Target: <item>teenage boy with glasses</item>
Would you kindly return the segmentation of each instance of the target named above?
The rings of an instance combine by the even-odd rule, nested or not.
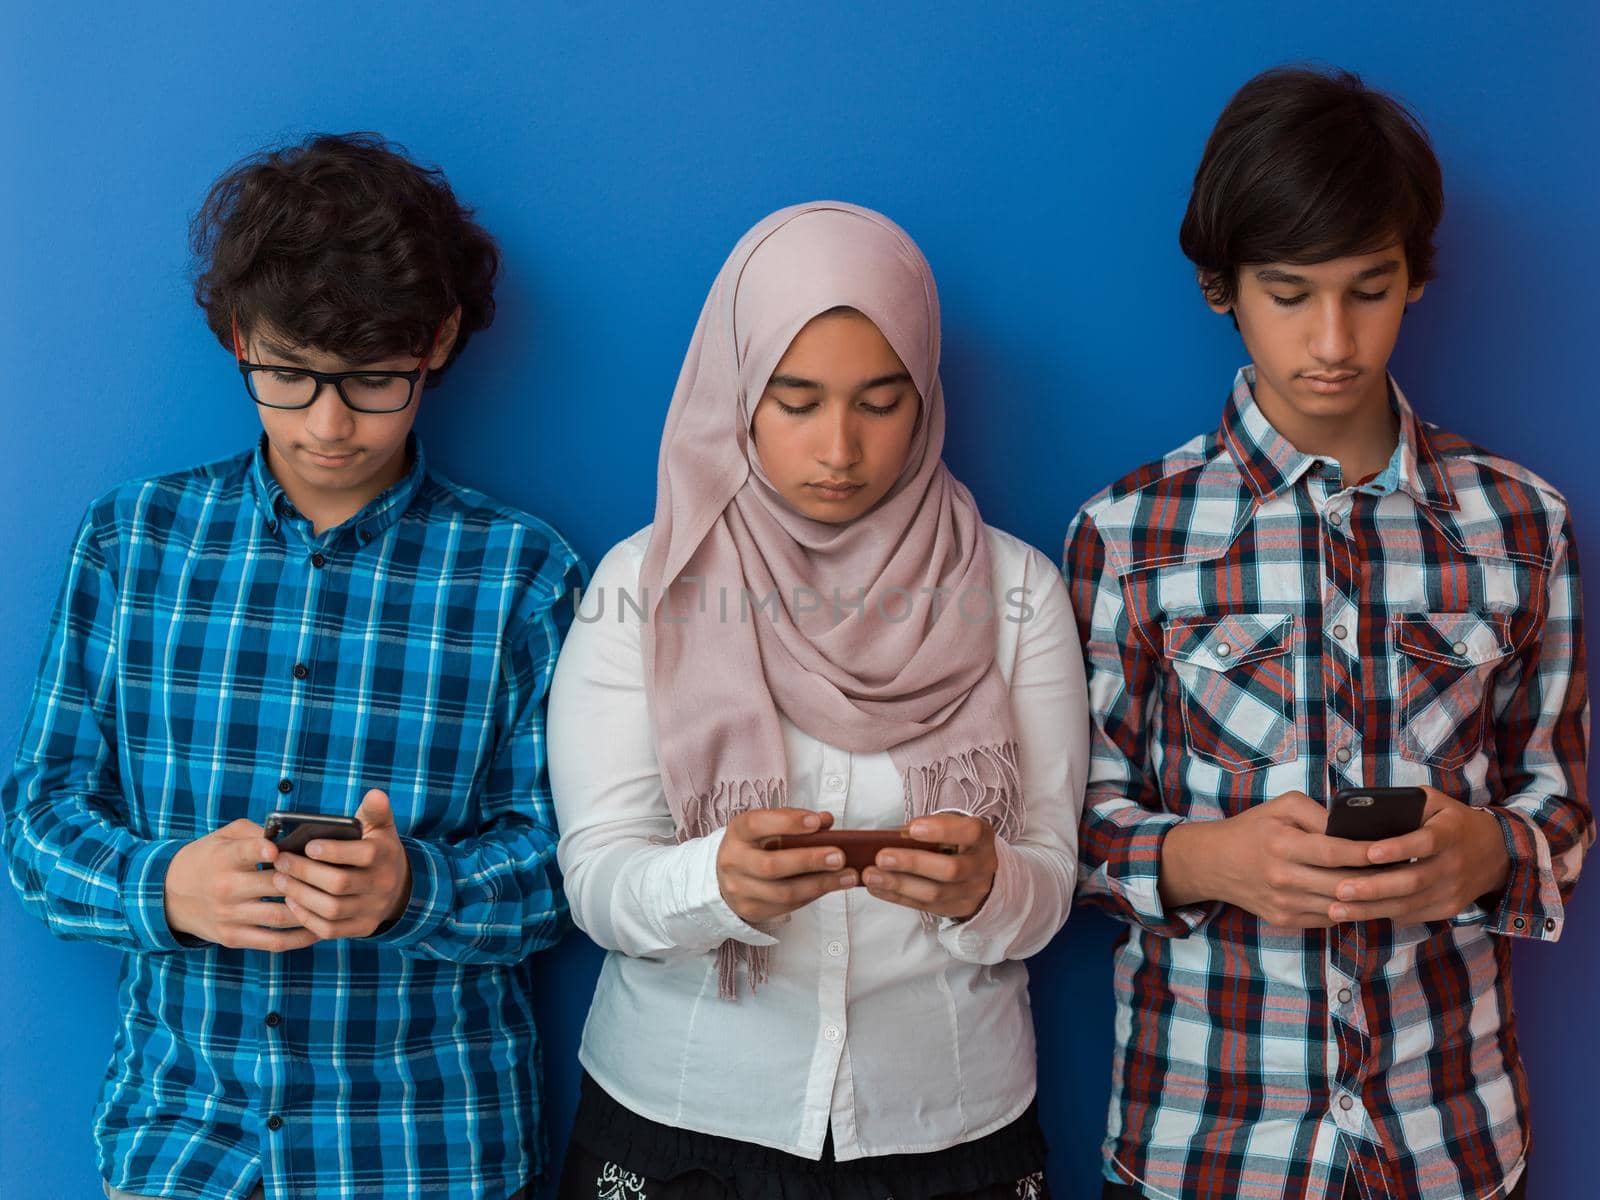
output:
[[[1209,306],[1234,318],[1252,362],[1236,377],[1219,427],[1122,479],[1084,505],[1067,539],[1066,570],[1086,650],[1094,734],[1079,893],[1130,925],[1116,953],[1117,1042],[1103,1186],[1108,1197],[1460,1200],[1522,1194],[1529,1142],[1528,1091],[1511,1013],[1511,939],[1555,940],[1595,826],[1585,794],[1588,714],[1577,570],[1566,502],[1527,469],[1419,420],[1386,370],[1406,310],[1432,276],[1433,236],[1443,204],[1439,166],[1416,118],[1348,73],[1279,69],[1250,80],[1221,114],[1201,161],[1180,237]],[[1421,830],[1382,841],[1328,837],[1328,801],[1341,788],[1425,787]]]
[[[11,876],[25,904],[62,937],[91,939],[124,950],[118,1036],[94,1121],[108,1195],[224,1198],[338,1195],[520,1197],[541,1170],[537,1045],[522,961],[560,936],[567,912],[552,869],[556,836],[545,774],[542,709],[559,642],[558,616],[582,571],[571,548],[545,523],[431,472],[411,428],[424,394],[491,318],[498,251],[443,179],[374,136],[320,137],[247,160],[216,182],[194,224],[198,301],[215,336],[236,357],[265,432],[255,449],[229,460],[119,487],[90,506],[75,543],[14,768],[0,793]],[[279,808],[359,818],[359,841],[317,840],[293,854],[264,839],[263,820]]]

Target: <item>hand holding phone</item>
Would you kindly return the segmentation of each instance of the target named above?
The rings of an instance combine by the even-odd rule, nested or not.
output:
[[[789,838],[824,831],[832,824],[832,814],[795,808],[753,809],[735,815],[728,823],[719,846],[716,865],[718,885],[724,901],[744,921],[754,923],[771,920],[798,909],[826,893],[855,886],[859,872],[846,866],[844,852],[834,845],[817,844],[799,848],[762,848],[773,837]]]
[[[889,847],[878,854],[876,863],[863,872],[862,880],[869,893],[876,898],[933,915],[965,921],[984,905],[992,890],[999,863],[993,826],[986,820],[959,812],[945,812],[917,818],[908,828],[921,842],[934,844],[934,851],[901,846]]]
[[[1365,847],[1368,863],[1385,869],[1363,872],[1340,883],[1330,915],[1336,921],[1387,919],[1403,925],[1452,919],[1475,903],[1493,910],[1510,874],[1511,864],[1500,820],[1489,807],[1470,806],[1435,789],[1423,787],[1424,802],[1420,827],[1409,833],[1376,841]]]
[[[307,929],[323,939],[366,937],[400,917],[408,905],[411,887],[410,863],[398,833],[387,793],[371,788],[363,798],[355,818],[331,818],[307,814],[275,814],[308,819],[284,824],[284,843],[292,839],[303,847],[298,853],[285,848],[277,857],[273,882],[284,894],[286,905]]]
[[[261,863],[272,863],[279,855],[278,847],[264,836],[263,827],[243,818],[183,845],[169,863],[163,886],[167,926],[177,935],[233,949],[253,949],[277,953],[302,948],[319,940],[281,901],[282,889],[258,868]]]

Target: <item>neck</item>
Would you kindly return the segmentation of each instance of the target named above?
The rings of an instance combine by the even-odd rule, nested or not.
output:
[[[1378,474],[1388,465],[1399,439],[1398,419],[1389,402],[1387,374],[1375,378],[1352,411],[1326,417],[1303,412],[1290,404],[1257,379],[1256,402],[1271,425],[1301,453],[1339,461],[1346,485]]]
[[[312,523],[314,533],[318,535],[349,520],[380,494],[403,478],[409,465],[405,446],[401,447],[383,469],[355,489],[326,489],[314,487],[301,479],[283,462],[276,448],[268,441],[267,464],[273,475],[294,507]]]

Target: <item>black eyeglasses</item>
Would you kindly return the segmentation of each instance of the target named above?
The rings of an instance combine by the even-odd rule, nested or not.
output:
[[[255,404],[275,409],[292,410],[308,408],[315,403],[324,385],[331,385],[343,403],[353,411],[364,413],[391,413],[401,411],[410,405],[443,329],[442,320],[428,349],[411,370],[364,370],[328,373],[295,366],[250,363],[244,359],[235,314],[232,320],[236,359],[248,392]]]

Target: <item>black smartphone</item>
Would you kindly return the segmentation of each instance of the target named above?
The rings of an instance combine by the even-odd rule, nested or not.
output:
[[[356,818],[307,813],[280,811],[269,815],[263,827],[263,832],[266,839],[274,842],[280,850],[301,854],[310,841],[318,839],[343,840],[359,840],[362,835],[362,826]]]
[[[1326,832],[1328,836],[1365,841],[1376,841],[1402,836],[1420,828],[1426,801],[1424,790],[1417,787],[1343,788],[1335,794],[1329,814]]]

